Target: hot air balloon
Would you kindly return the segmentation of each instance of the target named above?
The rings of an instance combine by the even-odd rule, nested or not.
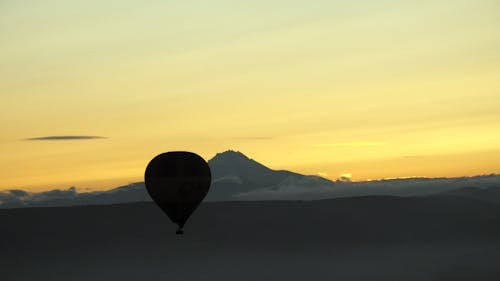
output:
[[[145,172],[145,182],[148,193],[154,201],[178,227],[177,234],[183,234],[183,227],[190,216],[200,204],[208,192],[211,184],[211,174],[209,166],[205,160],[195,153],[182,151],[174,151],[160,154],[153,158],[148,165]]]

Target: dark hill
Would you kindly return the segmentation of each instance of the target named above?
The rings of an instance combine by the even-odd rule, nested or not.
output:
[[[0,211],[0,237],[2,280],[303,280],[310,278],[317,280],[450,280],[493,280],[500,272],[500,206],[475,199],[452,197],[405,198],[386,196],[371,196],[317,201],[218,202],[204,203],[188,222],[184,236],[175,236],[175,227],[153,203],[139,203],[104,206],[8,209]]]
[[[485,188],[475,187],[467,187],[463,188],[440,193],[435,196],[444,197],[455,197],[470,198],[484,201],[489,202],[500,204],[500,187],[489,187]]]

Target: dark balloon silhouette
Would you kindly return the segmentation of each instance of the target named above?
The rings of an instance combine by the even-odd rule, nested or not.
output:
[[[198,155],[192,152],[177,151],[160,154],[151,160],[146,169],[145,174],[145,182],[148,193],[156,203],[178,227],[177,234],[183,234],[183,228],[187,220],[202,201],[208,192],[211,184],[211,174],[210,169],[206,161]]]

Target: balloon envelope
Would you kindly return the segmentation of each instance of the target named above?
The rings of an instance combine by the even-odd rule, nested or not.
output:
[[[210,169],[206,161],[198,155],[191,152],[175,151],[160,154],[151,160],[146,169],[145,174],[145,182],[147,190],[149,194],[157,205],[164,211],[171,220],[179,226],[178,234],[182,234],[182,228],[189,217],[203,200],[209,190],[211,182],[211,174]]]

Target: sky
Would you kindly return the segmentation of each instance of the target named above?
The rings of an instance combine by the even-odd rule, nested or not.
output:
[[[500,173],[500,3],[496,0],[374,1],[225,0],[202,1],[86,0],[5,0],[0,3],[0,190],[18,188],[35,191],[74,186],[80,189],[98,190],[142,180],[146,165],[158,153],[175,150],[194,151],[206,159],[228,149],[237,150],[274,169],[284,169],[336,179],[342,176],[358,180],[420,176],[447,177]],[[76,136],[54,140],[53,136]]]

